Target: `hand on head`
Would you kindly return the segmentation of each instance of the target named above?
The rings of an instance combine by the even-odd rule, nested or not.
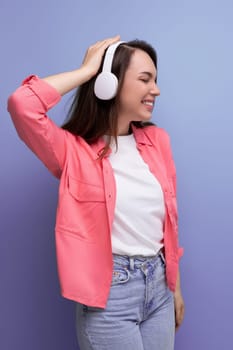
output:
[[[90,46],[86,52],[82,65],[82,68],[86,68],[89,73],[90,76],[94,76],[98,71],[102,61],[102,59],[106,49],[111,45],[115,43],[120,40],[120,36],[118,34],[117,36],[100,41],[99,41],[94,44]]]

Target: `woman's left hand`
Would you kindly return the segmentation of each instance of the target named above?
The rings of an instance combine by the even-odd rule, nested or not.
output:
[[[175,325],[177,331],[183,321],[185,309],[184,302],[181,291],[180,282],[180,274],[178,273],[177,283],[176,285],[176,289],[174,293],[174,299],[175,317]]]

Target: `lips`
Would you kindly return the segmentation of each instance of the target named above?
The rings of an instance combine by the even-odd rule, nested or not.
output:
[[[152,100],[143,100],[142,103],[151,114],[152,111],[154,106],[154,102],[156,101]]]
[[[148,106],[153,107],[154,105],[154,100],[143,100],[142,103]]]

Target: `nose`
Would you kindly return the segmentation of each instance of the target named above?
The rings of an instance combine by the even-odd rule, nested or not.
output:
[[[159,96],[160,94],[160,90],[156,82],[154,82],[151,88],[151,94],[155,96]]]

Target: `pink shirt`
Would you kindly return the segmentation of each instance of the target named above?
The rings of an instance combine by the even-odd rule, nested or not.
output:
[[[22,85],[9,97],[8,108],[19,136],[46,166],[53,175],[60,179],[59,196],[55,229],[58,270],[62,295],[66,298],[91,306],[105,307],[110,289],[112,277],[112,264],[111,231],[115,208],[116,190],[113,172],[107,154],[102,160],[98,159],[100,152],[104,146],[104,142],[100,139],[97,143],[90,145],[86,143],[84,139],[58,127],[46,114],[48,110],[60,101],[61,97],[57,91],[44,81],[35,76],[31,76],[24,81]],[[133,127],[133,131],[140,154],[160,183],[163,190],[166,210],[164,226],[164,244],[166,264],[166,277],[169,288],[174,292],[177,277],[179,258],[182,254],[182,250],[178,245],[175,166],[172,157],[168,135],[164,130],[155,126],[150,126],[142,129]]]

